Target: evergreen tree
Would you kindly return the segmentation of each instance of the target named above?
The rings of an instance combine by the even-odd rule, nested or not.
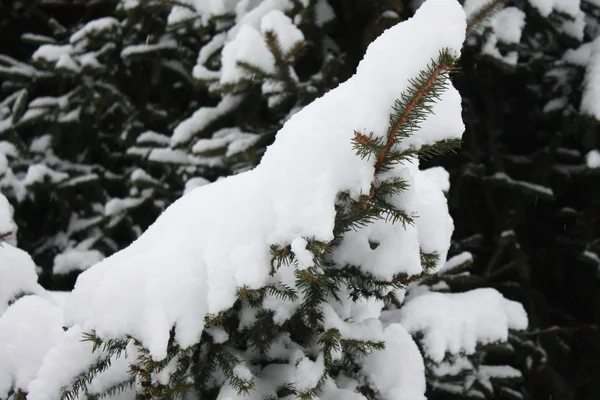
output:
[[[598,204],[599,171],[595,162],[599,145],[595,96],[596,81],[594,49],[598,32],[598,8],[594,1],[549,2],[544,1],[516,2],[466,0],[464,5],[469,19],[467,40],[461,65],[464,71],[457,80],[457,86],[464,97],[464,117],[467,127],[461,159],[449,160],[456,167],[451,169],[453,184],[449,196],[452,213],[457,222],[454,248],[473,252],[475,279],[464,288],[491,286],[526,305],[531,321],[531,332],[513,341],[525,378],[525,387],[530,398],[577,399],[596,399],[600,393],[594,377],[597,367],[600,318],[596,310],[600,304],[597,288]]]
[[[179,184],[171,188],[170,195],[180,193],[222,177],[248,170],[257,165],[267,145],[271,144],[276,133],[290,116],[339,83],[341,61],[339,47],[326,33],[328,25],[334,17],[333,11],[326,1],[286,1],[227,2],[210,5],[199,2],[183,2],[173,8],[168,19],[169,26],[175,27],[187,21],[194,21],[198,28],[210,32],[209,40],[203,43],[193,70],[193,77],[199,88],[210,95],[210,101],[200,105],[193,113],[174,127],[173,133],[164,132],[165,136],[154,136],[154,140],[141,136],[136,146],[128,151],[145,157],[151,163],[172,167]]]
[[[14,398],[134,397],[143,399],[185,397],[192,398],[423,399],[426,388],[424,357],[428,366],[462,354],[475,356],[478,345],[506,341],[510,329],[524,329],[528,323],[522,307],[489,288],[458,294],[442,294],[445,279],[451,277],[465,260],[444,265],[453,226],[443,193],[449,178],[441,169],[419,170],[419,161],[457,149],[464,126],[460,118],[460,96],[449,81],[464,37],[466,23],[462,8],[453,0],[430,0],[421,7],[414,18],[389,30],[370,46],[354,77],[295,114],[283,127],[257,168],[196,190],[174,203],[134,244],[81,274],[64,310],[68,329],[55,337],[56,328],[62,327],[61,310],[40,295],[18,299],[0,319],[0,335],[6,336],[0,367],[8,378],[0,381],[0,396]],[[53,332],[27,364],[21,356],[29,343],[48,331]],[[20,322],[34,324],[25,337],[13,334]],[[423,34],[434,25],[438,35]],[[44,310],[49,318],[33,320]],[[270,17],[287,23],[278,12]]]
[[[156,194],[166,189],[146,172],[143,164],[127,155],[126,150],[137,137],[147,137],[152,130],[163,130],[186,110],[193,89],[189,75],[200,34],[188,29],[184,38],[166,27],[166,19],[171,6],[161,1],[145,1],[143,7],[120,7],[114,15],[91,20],[70,32],[60,31],[53,37],[24,35],[24,39],[42,42],[27,64],[9,56],[2,56],[0,73],[4,79],[2,88],[8,92],[0,108],[2,143],[0,150],[0,176],[2,189],[16,206],[16,216],[22,243],[44,269],[43,279],[49,286],[69,288],[71,284],[48,274],[77,273],[125,246],[139,235],[167,205]]]
[[[204,1],[124,0],[120,2],[94,2],[94,6],[71,5],[59,16],[40,3],[27,14],[45,36],[25,34],[22,42],[42,46],[24,63],[24,48],[2,38],[12,57],[0,56],[2,91],[0,110],[0,186],[13,205],[19,230],[10,222],[8,242],[0,248],[0,265],[24,265],[26,279],[1,288],[12,311],[1,330],[22,320],[22,314],[33,308],[27,321],[35,334],[19,343],[44,342],[42,330],[54,331],[53,340],[62,337],[55,300],[15,300],[24,294],[44,295],[35,284],[31,259],[13,247],[17,239],[43,269],[41,283],[50,288],[70,288],[76,273],[130,243],[171,203],[194,188],[255,167],[288,119],[351,75],[369,43],[387,27],[412,16],[423,1],[298,0]],[[467,15],[467,37],[455,82],[463,98],[463,118],[466,124],[465,143],[459,157],[421,157],[422,166],[449,165],[451,186],[445,171],[434,168],[423,171],[446,192],[457,227],[446,266],[435,274],[416,275],[394,292],[398,304],[410,305],[422,296],[451,293],[447,299],[460,299],[460,293],[491,286],[524,304],[531,318],[531,332],[511,332],[506,343],[486,343],[469,354],[428,354],[426,334],[413,332],[424,356],[429,398],[511,398],[596,399],[600,394],[596,380],[600,321],[596,274],[600,267],[598,189],[600,159],[597,123],[598,5],[596,0],[548,1],[461,0]],[[238,300],[224,325],[238,317],[240,305],[272,295],[289,296],[264,288]],[[88,338],[105,349],[103,356],[120,354],[125,342],[100,343],[100,334]],[[362,135],[356,151],[366,156],[371,136],[354,125]],[[223,333],[218,328],[202,337],[201,353]],[[367,296],[373,281],[362,274],[355,289]],[[146,361],[144,343],[129,340],[129,350]],[[84,381],[99,370],[78,380],[77,388],[91,391]],[[49,272],[72,271],[66,282]],[[232,335],[238,347],[251,340]],[[35,319],[49,314],[42,329]],[[175,338],[168,348],[180,355]],[[11,272],[0,267],[0,282]],[[295,257],[293,248],[278,244]],[[20,262],[6,260],[18,253]],[[12,380],[0,387],[14,388]],[[232,377],[217,378],[219,385]],[[341,244],[334,241],[327,252]],[[159,370],[163,364],[147,366]]]

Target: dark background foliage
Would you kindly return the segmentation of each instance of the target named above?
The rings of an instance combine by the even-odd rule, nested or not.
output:
[[[547,358],[525,376],[524,386],[531,399],[582,400],[600,399],[600,296],[598,270],[580,257],[585,249],[600,250],[600,180],[597,173],[566,172],[561,166],[581,164],[584,153],[600,146],[598,123],[576,114],[544,113],[542,109],[549,96],[549,87],[545,82],[546,66],[539,64],[524,47],[520,68],[510,71],[471,48],[466,48],[462,56],[461,69],[453,81],[463,97],[463,116],[466,128],[462,150],[459,154],[436,159],[431,165],[443,165],[451,172],[452,185],[448,198],[455,225],[453,252],[467,250],[473,253],[475,278],[465,283],[462,289],[487,286],[496,288],[510,298],[523,302],[530,319],[529,338],[547,353]],[[36,46],[25,44],[20,36],[27,32],[60,37],[86,21],[103,16],[114,15],[115,1],[3,0],[0,9],[0,52],[26,62]],[[384,10],[393,9],[404,19],[412,14],[407,2],[378,0],[329,0],[337,16],[329,34],[339,46],[344,58],[336,73],[338,80],[343,81],[351,75],[369,43],[384,29],[397,21],[378,18]],[[494,178],[499,171],[515,180],[530,182],[552,188],[554,195],[547,198]],[[33,221],[20,225],[19,245],[27,250],[42,228]],[[182,97],[195,105],[212,101],[205,92],[191,86],[182,89]],[[46,276],[45,285],[57,289],[68,289],[76,276],[58,281]],[[141,219],[140,228],[144,230],[160,210],[150,210]],[[553,42],[547,45],[549,56],[570,44]],[[300,69],[315,70],[309,54],[299,62]],[[528,349],[517,349],[517,363],[524,364]],[[33,212],[36,221],[44,221],[44,206]],[[27,210],[16,208],[17,219],[27,219]],[[524,35],[533,35],[539,27],[531,23]],[[576,92],[570,99],[575,109],[580,100]],[[126,235],[117,245],[124,246],[133,237]],[[48,262],[48,257],[35,260],[41,265]],[[188,103],[176,107],[185,110]]]

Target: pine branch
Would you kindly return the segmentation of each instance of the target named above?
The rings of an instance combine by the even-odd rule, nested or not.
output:
[[[507,0],[493,0],[479,10],[474,13],[472,17],[468,20],[466,31],[467,35],[476,27],[482,22],[492,16],[496,12],[497,12],[499,7],[507,2]]]
[[[3,242],[5,242],[12,234],[12,232],[7,232],[3,233],[0,233],[0,246],[2,246]]]
[[[376,172],[382,171],[386,164],[387,155],[402,138],[406,138],[419,129],[420,125],[432,111],[432,105],[440,99],[441,94],[449,86],[449,73],[456,69],[455,64],[458,60],[451,53],[449,49],[444,49],[439,53],[437,61],[432,59],[426,70],[421,70],[417,78],[411,79],[409,88],[401,94],[399,99],[394,104],[390,118],[390,125],[387,133],[385,146],[378,155],[375,167]]]
[[[247,394],[254,388],[255,384],[253,380],[240,377],[235,373],[235,367],[241,362],[237,358],[222,345],[217,345],[215,354],[214,355],[219,366],[222,372],[232,387],[238,391],[238,395]]]
[[[435,252],[431,253],[426,253],[422,251],[421,250],[420,255],[420,256],[422,268],[425,273],[428,273],[432,271],[437,265],[440,260],[440,256],[439,253]]]
[[[374,351],[381,351],[385,349],[385,343],[382,341],[366,341],[350,339],[342,339],[341,344],[345,351],[354,353],[354,354],[362,356],[366,356],[370,354]]]
[[[296,82],[290,73],[290,61],[292,61],[295,54],[299,53],[304,47],[303,42],[296,43],[292,48],[291,52],[287,54],[284,53],[276,34],[274,31],[266,31],[265,34],[266,43],[275,60],[275,65],[279,74],[279,78],[285,83],[288,92],[294,93],[298,93],[298,87]]]
[[[135,376],[133,376],[127,380],[114,385],[110,387],[101,393],[98,397],[98,399],[111,398],[127,390],[134,389],[136,380]]]

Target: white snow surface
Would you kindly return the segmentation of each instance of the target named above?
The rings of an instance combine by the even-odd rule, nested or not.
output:
[[[589,169],[590,168],[600,168],[600,151],[595,149],[593,150],[592,150],[586,154],[586,163]]]
[[[525,13],[516,7],[505,7],[490,18],[489,25],[493,28],[493,33],[489,34],[483,47],[482,52],[489,55],[502,60],[510,65],[515,66],[518,61],[518,51],[510,51],[503,55],[497,47],[499,41],[508,44],[519,44],[522,32],[525,25]]]
[[[295,45],[304,41],[304,36],[300,30],[293,24],[292,20],[279,10],[273,10],[262,18],[261,23],[261,31],[265,36],[267,32],[271,32],[276,35],[277,40],[285,55],[294,49]]]
[[[44,61],[49,63],[56,62],[63,55],[68,55],[72,49],[70,45],[61,45],[48,44],[40,46],[33,54],[31,59],[34,61]]]
[[[120,32],[121,26],[118,20],[114,18],[110,17],[103,17],[91,21],[87,23],[81,28],[70,36],[69,41],[73,45],[85,39],[86,37],[98,35],[100,33],[108,31],[116,32]]]
[[[580,108],[581,112],[590,116],[600,121],[600,36],[592,42],[591,47],[589,63],[586,70],[584,81],[582,97]]]
[[[43,164],[33,164],[28,167],[26,175],[22,182],[24,186],[28,186],[47,181],[54,184],[64,180],[68,179],[69,175],[67,173],[56,171]]]
[[[543,17],[547,17],[554,11],[560,12],[575,17],[577,16],[580,10],[580,0],[529,0],[532,6],[536,8],[540,13]]]
[[[13,237],[16,230],[16,226],[13,220],[13,208],[4,195],[0,193],[0,235],[5,234],[11,233]]]
[[[495,33],[499,40],[508,44],[519,43],[524,25],[525,25],[525,13],[516,7],[506,7],[497,13],[494,17],[494,23]]]
[[[266,73],[270,74],[275,72],[275,61],[273,55],[269,50],[263,37],[259,31],[249,25],[244,25],[240,29],[234,39],[225,45],[222,51],[222,66],[220,80],[220,84],[233,84],[239,81],[246,76],[245,70],[237,64],[242,61],[262,70]]]
[[[431,181],[438,185],[443,192],[448,192],[450,188],[450,175],[448,171],[444,168],[439,166],[422,170],[422,173]]]
[[[408,332],[401,324],[391,324],[384,329],[382,338],[385,342],[385,351],[374,352],[367,357],[363,366],[363,372],[376,386],[386,398],[396,400],[426,400],[424,393],[426,388],[425,369],[422,356],[417,346]]]
[[[231,95],[227,95],[214,107],[203,107],[198,110],[191,116],[187,119],[183,121],[176,127],[170,140],[171,146],[174,147],[183,144],[192,139],[193,136],[204,129],[219,118],[237,107],[242,100],[240,96]]]
[[[440,363],[447,352],[456,355],[463,351],[467,354],[474,354],[477,344],[484,344],[507,340],[509,329],[526,329],[528,322],[526,314],[521,304],[506,299],[494,289],[484,288],[464,293],[450,294],[429,292],[409,299],[400,310],[384,312],[387,322],[399,322],[411,335],[420,331],[423,335],[423,346],[426,353],[433,360]]]
[[[184,348],[198,341],[203,328],[203,315],[228,309],[236,299],[236,288],[245,285],[251,288],[261,287],[269,281],[269,245],[276,243],[288,244],[298,237],[311,238],[326,242],[331,240],[335,216],[334,202],[339,191],[349,191],[353,196],[368,192],[373,178],[373,162],[356,157],[351,142],[355,129],[385,134],[391,107],[412,76],[416,76],[444,46],[459,54],[465,34],[465,17],[462,9],[455,0],[428,0],[412,19],[388,30],[370,46],[354,77],[293,116],[284,126],[256,169],[198,188],[177,201],[136,241],[127,248],[95,265],[80,275],[72,295],[66,305],[65,324],[79,326],[85,331],[95,330],[98,335],[106,339],[131,335],[139,339],[155,359],[164,359],[170,328],[176,325],[176,339]],[[387,266],[384,275],[407,271],[411,273],[420,272],[418,237],[426,251],[437,250],[445,258],[452,227],[444,197],[439,187],[419,173],[414,166],[402,170],[415,181],[415,208],[422,211],[415,231],[409,233],[412,245],[407,248],[414,263],[408,266],[397,263],[394,271],[389,260],[383,260]],[[460,116],[460,97],[455,89],[449,89],[434,107],[434,112],[409,142],[416,145],[450,137],[460,137],[464,129]],[[391,232],[397,242],[404,239],[405,231],[401,228]],[[441,217],[444,225],[427,220]],[[407,40],[418,33],[419,41]]]
[[[37,275],[35,270],[36,266],[30,256],[22,250],[17,248],[6,242],[0,244],[0,316],[4,313],[8,307],[8,303],[14,299],[14,297],[23,294],[37,294],[44,290],[37,284]]]
[[[93,331],[104,339],[132,336],[141,341],[156,361],[165,358],[170,329],[175,326],[176,340],[183,348],[197,342],[203,330],[204,316],[229,308],[235,301],[237,287],[259,288],[276,280],[293,285],[293,268],[280,268],[274,278],[269,277],[270,244],[291,245],[297,260],[296,269],[311,266],[313,255],[306,248],[308,238],[326,242],[333,238],[336,194],[346,190],[353,196],[368,192],[374,178],[373,160],[363,160],[354,154],[351,141],[355,129],[385,135],[391,106],[408,83],[445,46],[458,54],[465,36],[465,14],[456,0],[427,0],[412,19],[389,29],[370,46],[354,77],[298,112],[284,126],[256,169],[210,183],[191,178],[186,186],[186,195],[170,206],[139,239],[127,248],[83,271],[71,295],[45,293],[36,282],[35,265],[27,254],[7,244],[0,245],[0,397],[13,386],[28,391],[28,400],[56,400],[71,380],[104,354],[81,340],[83,333]],[[410,335],[422,331],[427,356],[440,361],[446,353],[472,352],[477,344],[507,339],[508,329],[524,329],[528,322],[522,307],[489,288],[460,294],[410,293],[402,309],[382,312],[383,302],[375,300],[353,302],[349,299],[323,304],[325,329],[338,328],[346,339],[385,340],[387,350],[375,352],[358,361],[362,373],[389,400],[424,400],[425,384],[423,358]],[[416,161],[397,166],[379,179],[397,177],[407,180],[410,189],[391,200],[396,206],[417,215],[415,227],[377,223],[346,236],[342,242],[347,251],[334,254],[335,262],[348,261],[375,275],[388,278],[397,273],[421,273],[419,251],[438,252],[444,265],[453,227],[443,192],[449,186],[447,172],[437,169],[420,171]],[[235,368],[238,376],[255,378],[256,389],[246,398],[225,383],[218,396],[222,400],[244,399],[253,400],[274,394],[279,384],[292,382],[301,388],[312,388],[324,372],[322,354],[312,361],[284,334],[270,349],[280,359],[289,359],[287,364],[272,364],[262,369],[242,363]],[[434,107],[434,112],[414,136],[400,144],[402,148],[462,136],[460,97],[452,86]],[[136,357],[135,349],[128,347],[127,356],[118,359],[88,387],[90,394],[100,394],[112,385],[128,378],[127,367]],[[319,396],[323,400],[358,400],[357,381],[341,375],[335,380],[327,379]],[[206,119],[216,118],[229,107],[220,105],[191,119],[171,146],[189,142],[194,132],[207,126]],[[256,31],[259,22],[278,2],[241,0],[236,7],[261,11],[252,26]],[[271,298],[264,306],[276,310],[276,320],[281,322],[290,317],[297,305]],[[114,199],[106,205],[107,216],[133,205],[126,199]],[[9,299],[22,292],[39,294],[20,299],[3,314]],[[472,255],[465,253],[447,261],[446,269],[464,262]],[[226,340],[226,333],[213,328],[209,332],[217,342]],[[165,137],[148,134],[148,142],[166,143]],[[242,324],[252,324],[252,310],[245,310]],[[512,371],[488,371],[490,375],[513,376]],[[376,250],[369,249],[369,240],[380,243]],[[168,376],[156,376],[162,383]],[[61,326],[71,326],[64,334]]]
[[[576,49],[568,49],[564,54],[563,59],[569,63],[585,67],[588,65],[591,55],[592,48],[593,42],[587,42],[582,44]]]
[[[0,316],[0,398],[7,398],[8,391],[12,388],[26,392],[29,382],[35,378],[47,352],[58,343],[63,333],[61,325],[62,321],[62,311],[60,307],[41,297],[35,295],[22,297],[13,304],[5,313]]]
[[[57,255],[54,259],[53,274],[66,274],[72,271],[82,271],[101,261],[105,256],[97,250],[83,250],[71,249]]]

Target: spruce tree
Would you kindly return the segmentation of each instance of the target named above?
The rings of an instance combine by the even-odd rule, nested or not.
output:
[[[443,294],[443,281],[465,262],[444,264],[453,226],[445,202],[448,179],[441,170],[419,170],[419,160],[456,150],[464,127],[460,118],[460,96],[450,82],[464,36],[466,21],[461,7],[453,0],[428,0],[414,18],[389,30],[372,44],[352,78],[291,117],[255,169],[197,189],[175,202],[134,244],[81,274],[64,310],[68,329],[41,351],[45,356],[34,359],[33,374],[21,379],[2,381],[0,397],[39,398],[115,397],[148,399],[186,396],[190,398],[423,399],[426,388],[424,361],[438,363],[448,358],[476,354],[478,345],[506,341],[510,329],[524,329],[528,323],[522,307],[489,288],[458,294]],[[13,333],[15,324],[45,307],[40,295],[18,299],[0,321],[0,334]],[[52,316],[28,331],[30,339],[43,330],[63,325]],[[0,369],[7,368],[9,377],[22,376],[22,364],[0,363]],[[22,338],[10,337],[7,348],[15,355],[24,350]],[[434,25],[437,35],[423,34]],[[406,287],[414,285],[404,299]]]
[[[210,6],[191,1],[180,3],[174,7],[168,19],[169,25],[174,29],[187,21],[194,21],[198,28],[210,33],[209,40],[202,44],[192,74],[197,87],[211,96],[206,103],[201,104],[171,131],[159,132],[167,137],[155,135],[155,140],[140,138],[130,152],[144,157],[152,164],[172,167],[181,184],[172,187],[171,192],[180,193],[219,178],[251,169],[258,164],[266,147],[273,142],[276,133],[290,116],[339,83],[341,64],[339,46],[326,34],[334,16],[330,5],[324,0],[303,2],[286,0],[257,2],[228,2]],[[245,54],[243,48],[249,49]]]
[[[81,24],[71,29],[58,30],[53,37],[25,34],[23,41],[34,40],[39,45],[27,63],[3,54],[0,71],[6,96],[0,106],[2,145],[0,152],[0,185],[15,207],[21,242],[43,268],[43,280],[48,287],[70,289],[73,279],[64,280],[56,274],[75,274],[117,251],[136,238],[169,205],[156,194],[165,190],[161,182],[147,174],[145,164],[127,154],[127,148],[139,137],[147,137],[153,130],[164,130],[186,110],[193,90],[190,73],[200,33],[189,29],[183,39],[165,25],[171,6],[161,1],[147,1],[140,7],[112,7],[112,13]]]
[[[464,118],[467,126],[461,159],[450,160],[453,185],[449,194],[451,211],[457,222],[453,248],[457,251],[469,250],[474,256],[474,279],[463,288],[491,286],[526,305],[531,321],[531,333],[515,338],[512,344],[525,378],[525,387],[528,398],[578,399],[596,398],[600,393],[593,377],[597,368],[598,315],[597,274],[598,200],[599,175],[595,158],[599,144],[594,97],[596,82],[594,49],[598,32],[598,8],[594,1],[540,2],[464,1],[468,17],[468,34],[461,65],[464,73],[457,78],[457,86],[464,97]]]

